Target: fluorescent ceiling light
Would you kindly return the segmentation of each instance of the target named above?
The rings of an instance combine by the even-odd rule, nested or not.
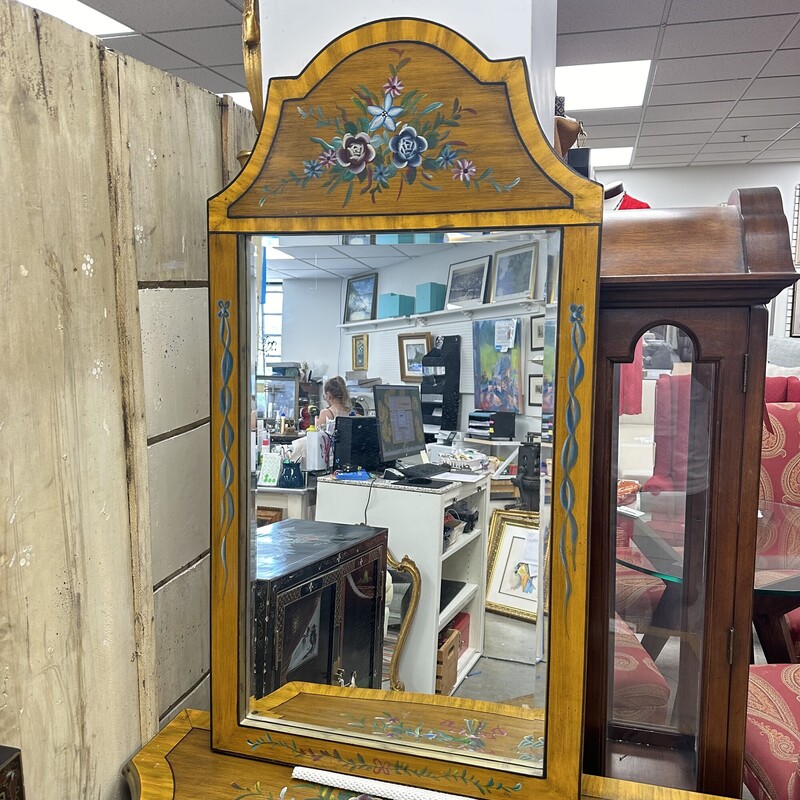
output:
[[[223,93],[219,93],[218,96],[228,96],[232,98],[235,103],[252,111],[252,107],[250,99],[249,92],[225,92]]]
[[[555,86],[556,94],[565,98],[565,107],[570,110],[582,110],[639,106],[643,104],[651,60],[634,61],[557,67],[555,71]]]
[[[20,0],[25,4],[64,21],[76,28],[94,36],[100,37],[113,34],[132,33],[133,30],[110,17],[91,8],[78,0]]]
[[[590,159],[592,168],[624,166],[630,165],[633,151],[633,147],[617,147],[613,148],[592,148]]]
[[[288,253],[278,249],[280,242],[279,237],[266,237],[262,237],[262,245],[266,251],[267,260],[284,260],[289,259],[294,260],[294,257]]]

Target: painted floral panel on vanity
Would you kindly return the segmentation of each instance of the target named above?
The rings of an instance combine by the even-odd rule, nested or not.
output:
[[[405,42],[371,47],[353,55],[304,95],[283,99],[274,142],[261,171],[251,187],[229,208],[230,217],[246,216],[258,210],[259,217],[283,216],[289,208],[309,214],[324,214],[429,213],[433,209],[462,209],[471,211],[530,209],[532,191],[538,204],[551,208],[573,208],[573,195],[553,182],[534,160],[522,140],[512,113],[507,88],[503,83],[488,84],[473,75],[440,48],[420,43]]]

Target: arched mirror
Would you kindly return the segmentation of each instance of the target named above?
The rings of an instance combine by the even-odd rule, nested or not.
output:
[[[298,77],[271,81],[263,125],[252,156],[234,183],[209,202],[212,399],[212,742],[217,750],[471,796],[578,797],[583,695],[588,497],[593,355],[602,189],[569,169],[550,148],[534,114],[523,60],[490,61],[452,30],[417,20],[388,20],[360,27],[329,44]],[[542,502],[536,532],[542,567],[536,578],[549,592],[537,615],[521,615],[521,648],[535,656],[525,677],[466,696],[437,695],[431,667],[417,674],[409,665],[435,654],[447,607],[470,608],[477,619],[487,605],[488,480],[472,489],[446,482],[444,487],[360,485],[335,511],[321,513],[322,491],[318,490],[316,515],[335,527],[319,540],[307,520],[285,519],[270,528],[259,527],[256,479],[253,430],[262,418],[283,420],[284,436],[300,428],[299,392],[305,391],[307,407],[320,402],[315,373],[340,374],[373,359],[401,359],[391,385],[414,387],[422,376],[420,356],[438,350],[443,363],[451,339],[461,338],[461,395],[495,391],[538,401],[542,408]],[[419,604],[398,668],[405,692],[382,682],[377,662],[386,656],[374,637],[349,665],[335,660],[348,633],[321,636],[325,615],[340,621],[350,607],[362,625],[384,643],[386,537],[395,557],[411,556],[422,576]],[[301,541],[333,559],[331,568],[277,604],[260,599],[256,585],[279,557],[290,562]],[[428,533],[422,520],[436,518],[463,500],[479,511],[478,525],[453,546],[450,557],[422,557],[401,531],[415,525],[419,541],[441,538],[441,516]],[[376,295],[403,296],[423,282],[449,283],[446,308],[434,314],[411,314],[398,307],[391,324],[376,318]],[[268,310],[262,265],[269,271],[307,271],[308,277],[335,276],[341,289],[332,294],[310,280],[302,297],[285,294],[283,311]],[[311,379],[266,377],[270,340],[305,336]],[[525,358],[541,348],[542,381],[531,390],[523,368],[505,370],[509,380],[494,380],[496,365],[472,378],[473,351],[485,349],[505,364],[524,338]],[[276,680],[264,680],[263,664],[277,648],[284,653]],[[522,522],[513,520],[507,540],[533,538]],[[385,401],[402,409],[414,399],[401,390]],[[472,649],[485,633],[471,626]],[[270,328],[263,315],[272,313],[282,326]]]

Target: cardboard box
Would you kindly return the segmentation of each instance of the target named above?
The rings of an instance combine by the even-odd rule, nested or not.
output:
[[[416,296],[415,313],[419,314],[443,310],[445,301],[446,285],[437,283],[425,283],[416,285]]]
[[[449,695],[455,686],[458,669],[458,661],[460,653],[460,633],[453,629],[446,629],[440,641],[441,643],[437,651],[436,682],[436,694]]]
[[[414,314],[415,306],[415,297],[391,293],[380,294],[378,298],[378,310],[377,315],[378,319],[406,316]]]

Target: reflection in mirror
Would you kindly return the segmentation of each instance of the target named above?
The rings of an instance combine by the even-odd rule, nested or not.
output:
[[[631,778],[625,757],[637,765],[644,754],[678,766],[679,788],[696,789],[698,778],[697,748],[700,732],[700,697],[705,613],[705,569],[708,545],[709,475],[715,364],[698,362],[692,337],[675,325],[659,325],[645,332],[635,346],[633,362],[614,365],[615,407],[619,409],[614,436],[616,443],[616,502],[612,504],[615,566],[611,573],[614,614],[609,620],[612,683],[609,698],[607,776]],[[647,770],[636,774],[637,781],[649,782]]]
[[[552,494],[557,305],[561,258],[561,229],[497,232],[251,237],[248,241],[248,304],[251,486],[247,530],[250,585],[243,590],[245,707],[250,725],[297,726],[322,738],[334,731],[353,740],[385,741],[442,758],[454,750],[490,761],[516,762],[518,770],[543,774],[548,650],[546,591]],[[492,511],[506,507],[520,442],[536,442],[541,479],[534,506],[517,518],[492,518]],[[308,684],[327,686],[324,715]],[[495,440],[487,430],[507,423],[498,410],[508,413],[510,431]],[[433,699],[438,695],[461,699],[444,707]],[[343,480],[333,469],[365,472]],[[413,467],[438,474],[411,477]],[[275,594],[265,587],[271,581],[280,584]],[[382,700],[378,717],[370,701]]]

